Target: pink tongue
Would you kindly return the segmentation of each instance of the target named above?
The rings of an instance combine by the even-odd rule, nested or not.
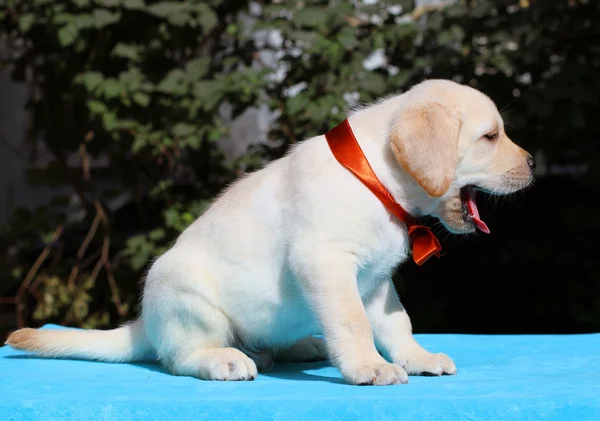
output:
[[[489,235],[490,231],[486,224],[480,218],[479,212],[475,200],[475,192],[473,187],[467,187],[466,203],[467,209],[473,221],[478,229],[485,233]]]

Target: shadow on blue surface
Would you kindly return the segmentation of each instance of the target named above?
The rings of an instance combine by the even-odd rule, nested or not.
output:
[[[345,384],[344,380],[340,377],[331,377],[320,374],[311,374],[311,371],[320,371],[326,368],[333,368],[329,362],[316,362],[312,363],[279,364],[276,364],[273,370],[269,372],[261,373],[263,376],[277,379],[281,379],[297,381],[322,382],[324,381],[336,384]]]

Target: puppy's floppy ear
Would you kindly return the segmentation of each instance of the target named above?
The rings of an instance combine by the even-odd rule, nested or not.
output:
[[[397,162],[411,175],[430,197],[439,197],[446,193],[453,180],[458,159],[458,140],[460,128],[460,119],[449,109],[437,103],[426,103],[403,110],[398,119],[393,124],[390,135],[390,142],[393,153]]]

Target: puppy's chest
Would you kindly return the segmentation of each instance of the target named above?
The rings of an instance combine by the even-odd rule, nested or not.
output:
[[[389,221],[379,228],[372,237],[370,242],[365,245],[364,253],[359,256],[359,268],[357,276],[360,289],[367,288],[376,281],[389,277],[395,268],[407,258],[409,253],[409,240],[406,231],[395,222]]]

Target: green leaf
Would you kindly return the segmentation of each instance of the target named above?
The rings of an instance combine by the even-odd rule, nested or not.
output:
[[[23,33],[27,33],[32,27],[35,21],[35,15],[32,13],[27,13],[22,15],[21,15],[18,22],[19,28],[19,30]]]
[[[48,245],[52,244],[53,238],[53,232],[45,232],[47,233],[42,233],[42,242],[46,245]]]
[[[138,10],[142,9],[146,6],[144,0],[123,0],[123,6],[125,9],[134,10]]]
[[[206,110],[210,110],[220,101],[223,96],[224,91],[224,87],[223,82],[212,80],[208,81],[204,81],[198,82],[194,84],[193,93],[198,99],[202,100],[203,104],[203,108]]]
[[[164,229],[162,228],[157,228],[149,232],[149,237],[151,240],[156,241],[160,240],[164,238],[166,234]]]
[[[144,9],[149,13],[157,17],[165,19],[174,26],[184,26],[190,23],[197,22],[201,25],[214,26],[217,21],[216,16],[210,7],[202,3],[194,5],[189,3],[185,3],[164,1],[153,4]],[[196,20],[193,16],[197,16]]]
[[[315,7],[306,7],[294,13],[292,19],[295,25],[299,26],[310,27],[314,27],[322,24],[326,22],[328,17],[327,11],[325,8]]]
[[[384,93],[387,86],[384,78],[381,74],[373,72],[369,72],[365,74],[365,76],[360,82],[361,88],[370,93],[376,95],[380,95]]]
[[[239,30],[239,29],[238,25],[234,23],[230,24],[228,24],[226,28],[226,33],[232,36],[236,36]]]
[[[416,24],[412,22],[407,23],[399,24],[394,26],[393,31],[394,36],[399,38],[412,37],[419,30]]]
[[[448,5],[444,10],[447,16],[451,18],[457,18],[462,17],[465,15],[466,11],[465,7],[461,5]]]
[[[185,79],[185,73],[180,69],[173,69],[168,73],[162,81],[158,84],[157,89],[159,92],[168,93],[182,93],[185,91],[180,88]]]
[[[137,92],[133,94],[132,98],[135,103],[143,107],[147,107],[149,105],[150,101],[150,97],[148,94],[141,92]]]
[[[112,55],[119,57],[128,58],[135,61],[139,59],[140,55],[138,49],[138,47],[134,45],[126,44],[119,42],[112,51]]]
[[[149,261],[150,260],[148,252],[144,253],[138,253],[134,254],[131,256],[130,265],[132,270],[136,271],[140,271]]]
[[[99,29],[112,24],[119,21],[122,15],[118,12],[114,13],[104,9],[95,9],[93,12],[93,16],[95,27]]]
[[[330,25],[335,28],[335,27],[342,26],[345,28],[352,29],[346,25],[346,18],[353,16],[355,7],[351,2],[339,2],[335,6],[332,1],[328,8],[328,12],[330,21],[327,23]]]
[[[381,49],[385,48],[386,43],[384,35],[381,33],[376,33],[372,38],[372,43],[373,49]]]
[[[182,216],[185,223],[188,224],[189,224],[194,221],[195,217],[194,216],[191,212],[184,212]]]
[[[175,227],[177,226],[180,219],[180,215],[178,211],[178,210],[173,207],[170,207],[164,212],[165,224],[168,227]]]
[[[188,136],[186,139],[188,146],[193,149],[199,149],[201,145],[201,138],[198,136],[194,136]]]
[[[120,5],[121,1],[122,0],[94,0],[95,3],[102,6],[107,7],[116,7]]]
[[[443,15],[438,13],[431,13],[433,14],[428,14],[427,17],[428,30],[437,31],[441,30],[443,23]]]
[[[223,131],[218,128],[214,128],[210,130],[209,129],[207,138],[209,142],[214,142],[221,139],[223,137],[224,133]]]
[[[106,112],[102,114],[102,119],[103,125],[105,130],[109,132],[117,128],[118,125],[116,116],[114,113],[110,112]]]
[[[163,193],[167,191],[171,188],[173,184],[173,180],[160,180],[150,191],[149,195],[154,196]]]
[[[269,15],[281,13],[283,11],[287,11],[286,6],[281,4],[267,4],[263,6],[263,11],[262,9],[263,14],[268,16]]]
[[[292,40],[299,41],[306,44],[310,46],[317,42],[320,37],[318,33],[311,31],[295,30],[297,31],[291,31],[287,36]]]
[[[172,25],[181,27],[185,26],[190,21],[192,17],[189,12],[182,8],[178,8],[168,15],[167,16],[167,21]]]
[[[73,14],[67,13],[56,13],[53,17],[52,22],[57,25],[61,25],[62,26],[71,23],[75,20],[75,16]]]
[[[211,57],[201,57],[203,58],[194,59],[190,61],[186,64],[186,68],[187,76],[189,80],[194,81],[201,79],[207,72],[209,68],[211,61]]]
[[[453,35],[451,31],[449,30],[444,30],[437,33],[437,43],[444,46],[448,44],[453,41]]]
[[[73,4],[80,8],[85,8],[90,6],[91,2],[90,0],[72,0]]]
[[[302,92],[297,95],[286,100],[286,104],[287,112],[291,115],[295,115],[302,111],[309,105],[309,101],[305,94]]]
[[[11,272],[11,276],[15,279],[20,279],[22,276],[23,271],[21,267],[14,267]]]
[[[74,23],[70,23],[60,28],[57,35],[59,42],[62,47],[66,47],[74,43],[77,38],[79,34],[78,29]]]
[[[141,151],[148,143],[148,137],[144,134],[139,134],[135,136],[131,149],[133,153],[137,153]]]
[[[105,80],[101,86],[104,93],[105,97],[111,99],[120,96],[123,90],[121,85],[117,79],[110,78]]]
[[[379,15],[381,12],[382,7],[380,3],[379,5],[378,2],[369,2],[373,4],[367,4],[361,5],[360,9],[360,13],[361,12],[368,15]]]
[[[90,14],[80,14],[75,16],[74,21],[75,24],[79,30],[85,29],[92,28],[95,26],[95,22],[94,17]]]
[[[131,92],[140,91],[140,90],[148,92],[146,89],[142,89],[143,79],[146,76],[141,73],[139,68],[130,66],[127,70],[119,74],[119,82],[124,89]]]
[[[105,113],[107,110],[106,104],[102,102],[95,100],[90,100],[86,102],[88,109],[92,115],[96,115]]]
[[[181,122],[176,124],[175,124],[172,130],[173,134],[178,137],[183,137],[191,135],[196,130],[196,126],[187,123],[183,123]]]
[[[451,30],[453,36],[455,40],[461,41],[463,40],[465,36],[465,32],[463,28],[458,25],[452,25]]]
[[[196,4],[196,11],[198,15],[198,22],[204,31],[207,32],[211,31],[218,23],[218,18],[215,12],[207,5],[203,3]]]
[[[87,72],[83,73],[80,73],[75,80],[78,83],[83,83],[86,89],[91,92],[95,89],[101,84],[104,79],[104,75],[99,72]]]
[[[140,130],[141,127],[139,121],[130,119],[121,119],[119,122],[119,128],[123,130],[127,130],[134,131],[136,132]]]
[[[337,38],[338,42],[347,50],[352,50],[358,46],[359,44],[355,31],[349,27],[345,27],[338,33]]]
[[[505,74],[509,74],[512,70],[512,66],[506,55],[502,54],[495,54],[490,60],[490,62],[494,67],[500,71]]]
[[[400,69],[397,74],[396,74],[391,78],[393,82],[393,85],[396,86],[402,87],[403,86],[409,81],[413,74],[411,70],[405,69]]]
[[[402,8],[403,12],[407,12],[411,10],[414,6],[414,1],[412,0],[389,0],[386,2],[390,5],[398,5],[402,6]]]
[[[181,6],[181,4],[176,2],[170,2],[167,1],[155,3],[147,7],[146,10],[149,13],[153,15],[161,18],[165,18],[169,16],[175,9],[179,9]]]
[[[479,2],[474,2],[475,6],[472,10],[472,15],[476,18],[483,18],[490,15],[491,14],[491,10],[494,6],[493,2],[487,2],[477,1]]]

